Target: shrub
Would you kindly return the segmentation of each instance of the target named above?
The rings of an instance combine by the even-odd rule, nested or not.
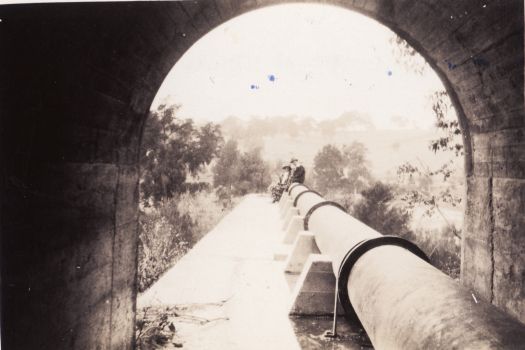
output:
[[[460,266],[460,241],[457,234],[458,230],[453,225],[445,226],[440,229],[428,229],[419,227],[411,230],[409,226],[411,219],[411,214],[406,210],[397,206],[394,202],[395,197],[394,192],[394,187],[377,181],[374,185],[362,192],[362,198],[360,201],[351,203],[351,211],[356,218],[383,234],[388,235],[396,235],[412,241],[422,249],[429,257],[431,262],[434,266],[455,279],[459,278]]]
[[[140,213],[139,224],[139,246],[138,289],[141,293],[152,284],[168,269],[172,266],[192,247],[213,228],[232,207],[236,204],[237,200],[232,199],[225,205],[213,191],[200,191],[193,193],[187,192],[170,199],[161,201],[156,207],[146,209]]]
[[[409,226],[410,218],[410,213],[392,204],[394,197],[394,190],[392,186],[378,181],[367,189],[361,192],[362,199],[352,207],[352,214],[359,220],[381,233],[385,235],[407,235],[410,231]]]
[[[200,240],[207,233],[214,228],[217,224],[233,207],[238,201],[231,198],[228,204],[224,206],[221,198],[218,197],[217,194],[211,191],[202,191],[194,194],[185,193],[179,196],[178,200],[177,209],[180,214],[187,215],[194,219],[193,223],[191,239],[191,244],[192,246]]]
[[[218,188],[221,187],[228,189],[232,193],[236,195],[244,195],[248,193],[259,192],[263,192],[270,184],[271,179],[270,174],[270,167],[267,161],[262,158],[260,148],[254,148],[245,152],[241,153],[235,140],[229,140],[222,149],[221,153],[213,169],[214,187]]]
[[[171,206],[169,202],[160,204],[163,210],[153,209],[147,212],[141,212],[139,222],[139,253],[138,276],[138,290],[142,292],[158,279],[161,274],[183,255],[188,250],[190,243],[189,237],[191,236],[193,221],[188,215],[181,215],[174,210],[169,210]],[[168,211],[172,215],[165,215]]]
[[[418,228],[409,234],[402,237],[412,241],[418,245],[427,255],[434,266],[451,277],[451,278],[458,279],[460,274],[460,265],[461,259],[460,255],[461,245],[460,239],[453,233],[456,228],[452,226],[445,226],[440,229],[432,229]]]

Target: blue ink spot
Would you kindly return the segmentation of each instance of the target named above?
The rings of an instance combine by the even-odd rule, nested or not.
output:
[[[478,66],[484,67],[488,67],[490,65],[489,62],[485,58],[481,57],[475,57],[477,58],[473,58],[473,63]]]
[[[390,70],[388,70],[387,74],[388,76],[392,76],[393,72]]]
[[[449,60],[445,60],[445,63],[447,63],[448,69],[451,70],[455,69],[457,66],[457,65],[452,63],[452,62],[447,61]]]
[[[269,75],[268,76],[268,80],[272,82],[275,82],[276,78],[275,75],[271,74]]]
[[[251,91],[252,90],[256,90],[259,89],[259,86],[258,86],[254,84],[253,84],[251,85],[250,86]]]

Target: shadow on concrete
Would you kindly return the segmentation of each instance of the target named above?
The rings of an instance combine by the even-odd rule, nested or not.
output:
[[[290,292],[292,292],[299,278],[300,274],[298,273],[284,273],[285,279],[286,281]]]
[[[327,330],[331,330],[333,321],[332,317],[310,317],[291,317],[290,320],[298,342],[302,350],[319,349],[344,350],[351,350],[374,349],[364,329],[357,325],[352,325],[343,317],[338,317],[338,337],[335,339],[326,338],[324,334]]]

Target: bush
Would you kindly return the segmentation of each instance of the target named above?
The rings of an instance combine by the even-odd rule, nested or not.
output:
[[[228,189],[229,192],[236,195],[244,195],[248,193],[264,192],[270,184],[271,180],[270,175],[270,167],[267,161],[262,158],[260,148],[255,148],[245,152],[241,153],[235,140],[229,140],[222,149],[219,157],[213,169],[214,187]]]
[[[217,225],[217,224],[238,202],[238,198],[231,198],[229,202],[226,206],[223,205],[222,198],[218,197],[216,193],[209,191],[202,191],[194,194],[185,193],[179,196],[177,209],[180,214],[187,215],[194,219],[193,223],[191,239],[192,245],[196,243]]]
[[[361,192],[362,198],[359,202],[354,205],[352,209],[353,216],[384,235],[395,235],[402,236],[410,233],[409,225],[411,217],[409,212],[392,204],[394,197],[394,188],[390,185],[385,184],[378,181],[367,189]]]
[[[141,212],[139,222],[139,253],[138,276],[138,290],[142,292],[158,279],[161,274],[183,255],[189,250],[191,233],[193,230],[193,221],[189,215],[180,215],[169,201],[160,204],[161,209],[152,209],[147,212]]]
[[[177,337],[176,332],[176,328],[171,319],[177,316],[176,311],[172,308],[161,306],[163,307],[147,307],[137,312],[135,332],[136,346],[136,350],[141,350],[160,349],[165,348],[170,345],[177,347],[182,347],[182,343],[176,341]]]
[[[186,181],[189,175],[195,176],[218,155],[222,142],[220,127],[211,123],[199,127],[195,126],[191,119],[182,120],[176,117],[176,113],[181,106],[169,106],[161,105],[157,111],[151,113],[145,124],[140,152],[141,177],[140,181],[141,201],[144,206],[155,205],[165,199],[174,197],[178,194],[185,192]]]
[[[446,226],[439,229],[432,229],[418,228],[403,237],[412,241],[418,245],[427,255],[434,266],[454,279],[459,279],[461,258],[461,243],[459,238],[453,233],[456,228],[452,226]]]
[[[451,277],[455,279],[459,278],[460,266],[460,241],[457,235],[457,229],[452,225],[443,227],[440,229],[433,229],[417,228],[412,231],[409,227],[411,219],[411,214],[406,210],[397,206],[394,202],[395,196],[394,187],[377,181],[374,185],[362,192],[362,199],[357,202],[353,202],[350,210],[356,218],[373,228],[384,235],[396,235],[411,241],[420,247],[429,257],[432,264],[439,269]]]
[[[215,226],[237,201],[231,200],[227,206],[211,191],[201,191],[192,194],[187,192],[167,200],[161,201],[155,208],[148,208],[140,212],[139,225],[139,253],[138,276],[138,289],[141,293],[157,280],[163,273],[177,262],[180,258]]]
[[[367,150],[364,144],[355,141],[350,144],[339,147],[328,144],[323,147],[316,155],[314,159],[313,174],[312,178],[315,183],[315,187],[320,191],[324,193],[337,193],[343,191],[343,193],[354,193],[363,190],[373,180],[369,168],[369,163],[366,156]]]

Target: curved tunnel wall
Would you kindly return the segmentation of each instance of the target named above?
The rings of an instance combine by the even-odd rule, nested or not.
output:
[[[1,186],[2,341],[7,348],[27,349],[42,348],[68,349],[73,348],[129,348],[133,343],[137,247],[138,157],[142,127],[152,100],[164,78],[181,55],[204,34],[226,20],[250,10],[285,1],[249,0],[218,0],[194,2],[5,5],[0,7],[1,58],[0,73],[1,85],[0,118],[2,177]],[[442,79],[456,106],[465,135],[467,179],[467,206],[462,249],[462,281],[483,297],[525,322],[525,218],[525,121],[523,101],[523,3],[519,0],[481,2],[477,1],[383,0],[334,0],[326,2],[357,11],[376,19],[401,35],[425,57]]]

